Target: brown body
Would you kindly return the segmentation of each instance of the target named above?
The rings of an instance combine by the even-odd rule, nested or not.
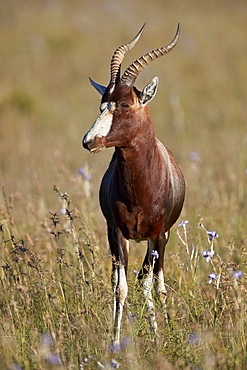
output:
[[[117,226],[125,238],[138,240],[149,239],[156,239],[160,234],[168,231],[177,219],[181,211],[184,197],[184,182],[181,170],[171,153],[155,136],[153,123],[149,111],[148,106],[135,108],[139,104],[129,95],[125,100],[129,106],[127,114],[125,108],[119,107],[118,97],[123,97],[122,88],[119,84],[112,99],[116,101],[117,107],[115,115],[115,128],[106,137],[106,146],[114,145],[116,149],[108,169],[102,181],[100,192],[100,204],[105,217],[111,227]],[[135,122],[130,120],[135,116]],[[121,125],[124,128],[121,133]]]
[[[119,346],[120,326],[124,301],[127,295],[127,282],[126,278],[128,265],[129,239],[139,240],[148,240],[148,249],[140,275],[144,280],[144,293],[147,298],[147,307],[152,330],[156,332],[157,325],[155,319],[150,286],[155,275],[157,291],[164,303],[166,296],[163,273],[164,250],[169,237],[169,231],[179,216],[183,205],[185,190],[185,185],[182,171],[169,150],[155,136],[154,127],[147,104],[155,95],[159,79],[155,78],[141,91],[137,90],[133,85],[135,79],[145,64],[160,56],[157,51],[166,53],[174,47],[178,39],[179,29],[174,41],[165,48],[159,49],[140,58],[128,68],[121,79],[119,78],[120,66],[116,67],[113,55],[112,66],[112,78],[107,88],[93,83],[97,90],[102,93],[101,114],[83,140],[83,146],[93,152],[99,152],[105,147],[115,147],[115,152],[101,183],[100,194],[100,205],[107,222],[108,232],[108,238],[113,259],[113,271],[112,276],[113,288],[116,295],[114,307],[114,344]],[[121,49],[126,53],[140,37],[143,28],[132,42],[117,49],[114,55]],[[153,251],[157,251],[159,257],[154,257]],[[141,67],[137,68],[140,63]]]

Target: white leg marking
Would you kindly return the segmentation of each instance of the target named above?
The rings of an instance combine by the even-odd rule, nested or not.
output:
[[[157,280],[155,283],[155,290],[156,296],[160,298],[161,304],[162,302],[162,304],[164,308],[166,304],[167,292],[164,282],[164,274],[163,270],[160,270],[157,275]]]
[[[118,282],[116,286],[115,292],[114,303],[114,344],[115,346],[119,346],[120,340],[120,329],[122,317],[124,303],[127,296],[128,291],[127,278],[126,280],[125,268],[122,266],[117,266],[116,270],[117,272],[117,276]]]
[[[143,292],[146,299],[146,306],[148,314],[150,324],[151,328],[155,335],[157,332],[157,325],[155,315],[155,307],[153,301],[152,295],[153,277],[153,267],[151,264],[148,268],[148,273],[145,277],[144,275],[143,288]],[[148,247],[149,253],[151,253],[153,245],[152,241],[148,241]]]
[[[124,303],[128,293],[127,276],[126,278],[125,268],[119,261],[118,264],[113,267],[112,279],[112,283],[114,295],[114,313],[113,311],[114,338],[113,345],[118,349],[120,342],[120,330],[123,311]],[[129,241],[125,239],[125,246],[128,254],[129,252]]]

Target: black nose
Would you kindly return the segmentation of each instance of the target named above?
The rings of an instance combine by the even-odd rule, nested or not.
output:
[[[82,145],[85,149],[90,150],[90,148],[94,142],[95,140],[93,139],[89,141],[86,141],[86,134],[82,140]]]

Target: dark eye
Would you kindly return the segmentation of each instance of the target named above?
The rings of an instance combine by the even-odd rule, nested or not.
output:
[[[121,108],[128,109],[129,108],[129,104],[125,103],[121,103],[120,106]]]

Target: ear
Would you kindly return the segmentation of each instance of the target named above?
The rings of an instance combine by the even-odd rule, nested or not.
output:
[[[106,87],[103,86],[98,84],[95,82],[90,78],[89,79],[91,84],[102,96],[106,90]]]
[[[139,102],[144,106],[151,101],[154,97],[157,91],[158,83],[158,77],[154,77],[152,81],[147,85],[144,88],[139,96]]]

